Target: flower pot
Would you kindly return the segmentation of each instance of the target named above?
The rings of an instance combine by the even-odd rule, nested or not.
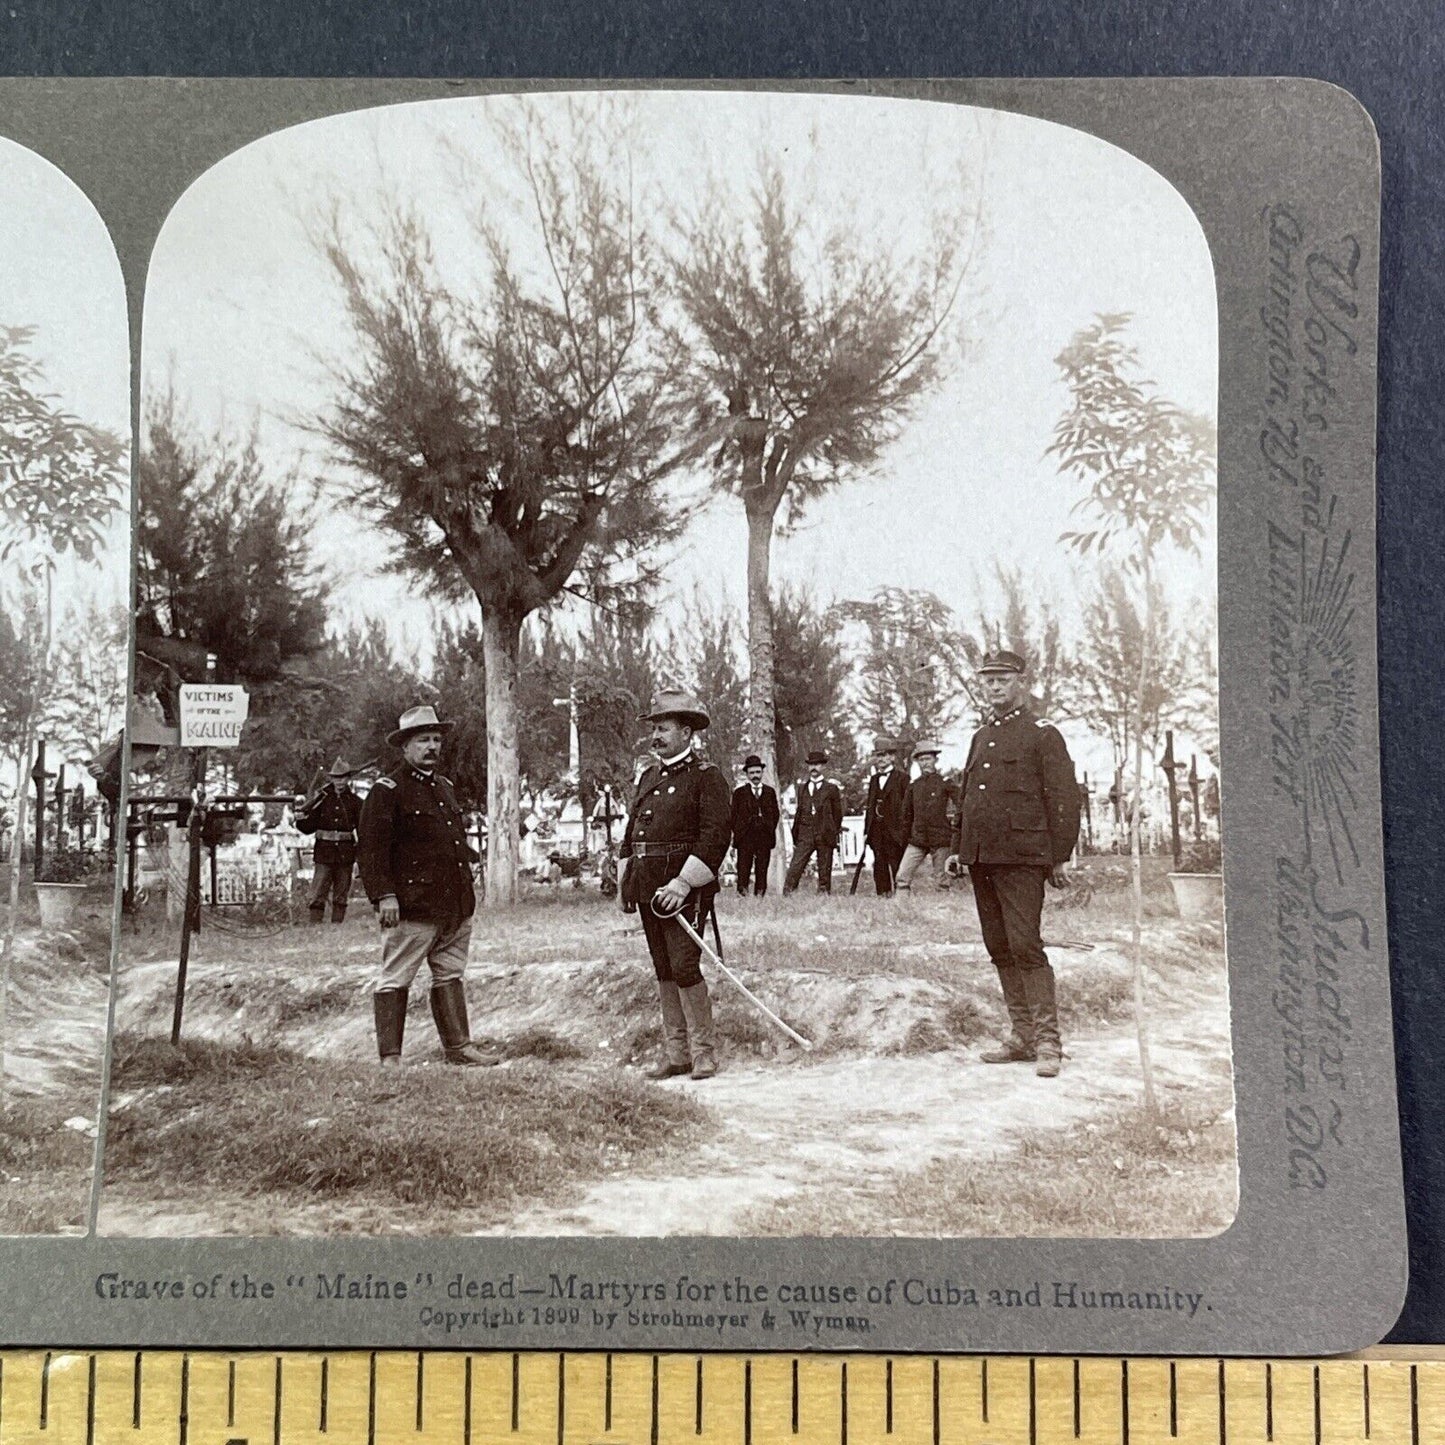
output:
[[[68,930],[73,926],[80,903],[86,891],[86,884],[77,882],[37,882],[35,886],[39,908],[42,928],[49,932]]]
[[[1223,874],[1212,874],[1172,872],[1168,875],[1177,910],[1181,919],[1189,921],[1223,921]]]

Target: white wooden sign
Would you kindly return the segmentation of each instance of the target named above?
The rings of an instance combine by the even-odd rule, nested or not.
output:
[[[180,692],[180,745],[184,748],[233,748],[239,746],[249,709],[249,696],[240,684],[207,684],[182,684]]]

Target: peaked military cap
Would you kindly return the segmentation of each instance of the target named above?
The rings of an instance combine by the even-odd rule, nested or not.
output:
[[[828,754],[820,749],[815,749],[810,751],[806,759],[807,764],[812,765],[826,765],[829,760]]]
[[[419,705],[406,710],[399,719],[398,728],[388,735],[388,743],[394,746],[401,745],[410,735],[424,731],[449,731],[455,724],[440,721],[433,706],[427,705]]]
[[[763,768],[764,766],[762,759],[757,754],[749,754],[743,765],[745,771],[754,767]]]
[[[976,671],[981,675],[991,673],[1016,675],[1026,672],[1026,662],[1020,654],[1007,650],[986,652]]]
[[[650,712],[641,716],[639,720],[643,722],[654,722],[674,717],[690,725],[696,730],[706,729],[710,722],[709,715],[699,699],[689,693],[678,690],[668,690],[657,695],[653,708]]]

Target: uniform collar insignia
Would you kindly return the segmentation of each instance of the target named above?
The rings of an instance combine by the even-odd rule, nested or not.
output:
[[[1020,717],[1026,710],[1024,706],[1020,705],[1007,713],[992,719],[990,725],[996,727]]]

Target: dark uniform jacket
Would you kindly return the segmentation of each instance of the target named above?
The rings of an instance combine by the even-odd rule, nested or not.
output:
[[[1076,845],[1080,823],[1080,797],[1073,763],[1060,732],[1024,708],[1002,720],[986,724],[975,733],[963,777],[956,851],[964,864],[1057,866],[1067,862]]]
[[[345,839],[318,837],[313,848],[314,862],[325,865],[348,867],[356,862],[357,850],[356,833],[362,813],[362,800],[348,788],[344,793],[328,782],[310,802],[297,809],[295,819],[296,828],[304,834],[344,833],[351,836]]]
[[[733,791],[731,809],[731,827],[734,846],[758,851],[773,848],[780,812],[776,791],[767,784],[762,784],[760,796],[755,797],[751,784],[745,783]]]
[[[792,825],[792,837],[795,845],[806,843],[831,848],[836,847],[843,823],[843,807],[841,794],[837,785],[829,779],[820,780],[815,794],[810,794],[810,779],[804,779],[797,784],[795,813]]]
[[[445,931],[473,915],[475,900],[470,864],[477,858],[466,839],[464,816],[449,780],[438,773],[425,774],[405,763],[389,775],[379,778],[365,800],[360,821],[360,869],[363,886],[373,905],[389,894],[397,898],[402,919],[437,922]]]
[[[889,771],[885,782],[877,773],[870,778],[865,809],[865,840],[876,847],[880,845],[902,854],[907,840],[904,829],[904,812],[908,788],[906,774],[896,766]]]
[[[619,855],[630,860],[623,884],[633,901],[645,899],[660,886],[680,875],[689,858],[695,856],[714,876],[709,883],[694,886],[699,893],[716,893],[716,877],[731,843],[731,802],[726,778],[715,765],[704,763],[691,753],[673,765],[653,764],[639,779]]]
[[[954,830],[949,817],[953,788],[943,777],[935,772],[921,775],[910,782],[905,799],[902,824],[905,843],[928,851],[951,847]]]

